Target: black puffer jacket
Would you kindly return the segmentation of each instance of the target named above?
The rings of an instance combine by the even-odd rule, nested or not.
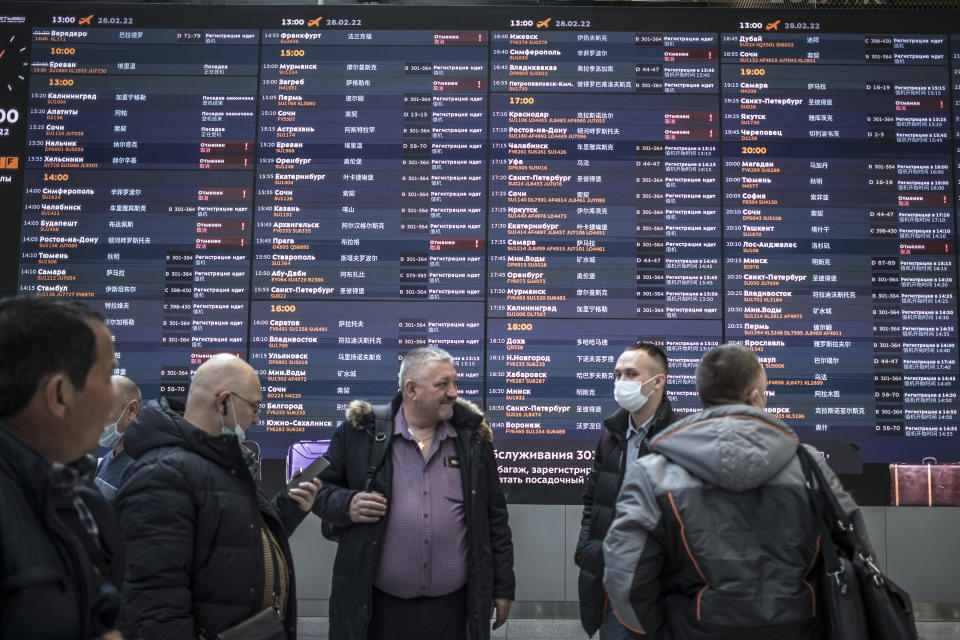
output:
[[[583,494],[584,506],[575,560],[580,569],[578,585],[581,622],[587,634],[592,636],[599,628],[604,617],[606,596],[602,583],[604,566],[602,550],[603,540],[614,518],[617,495],[622,484],[626,465],[626,434],[629,424],[629,413],[622,408],[604,421],[604,428],[607,433],[601,436],[597,446],[591,471],[587,478]],[[666,427],[680,418],[672,409],[669,399],[664,397],[653,417],[640,448],[639,456],[649,452],[649,441]]]
[[[296,597],[292,561],[287,538],[307,514],[283,490],[270,503],[260,490],[248,470],[235,436],[212,436],[190,424],[165,404],[152,402],[143,409],[125,435],[126,450],[137,460],[123,481],[117,501],[127,549],[125,637],[154,639],[196,638],[199,632],[209,637],[262,610],[264,565],[260,526],[268,526],[284,552],[290,572],[290,589],[284,622],[290,639],[296,638]]]
[[[97,522],[100,532],[100,545],[109,568],[119,570],[106,579],[98,572],[81,542],[57,515],[58,509],[72,509],[72,499],[53,490],[49,482],[50,462],[0,425],[0,581],[0,639],[41,638],[47,640],[88,640],[117,627],[120,614],[120,592],[110,580],[119,582],[123,564],[119,533],[111,507],[97,491],[89,486],[81,486],[80,495]]]
[[[363,488],[369,459],[369,448],[375,434],[375,419],[369,404],[354,401],[348,410],[348,419],[336,429],[326,456],[332,464],[320,476],[323,482],[314,510],[331,525],[345,528],[338,545],[329,606],[331,640],[365,640],[371,613],[372,582],[387,518],[371,524],[353,524],[346,513],[352,496]],[[489,609],[494,598],[514,599],[513,550],[506,503],[500,485],[493,453],[491,431],[482,414],[472,405],[457,401],[451,423],[458,436],[455,440],[461,465],[464,498],[470,502],[465,509],[468,538],[468,560],[467,609],[469,636],[472,640],[486,640],[490,637]],[[392,481],[392,461],[388,452],[374,476],[371,489],[382,493],[390,504]],[[392,415],[396,415],[403,398],[398,395],[392,402]]]

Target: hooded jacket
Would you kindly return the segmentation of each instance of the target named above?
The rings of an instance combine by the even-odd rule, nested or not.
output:
[[[86,640],[118,627],[121,605],[119,587],[123,564],[120,536],[111,507],[93,486],[83,484],[78,487],[78,493],[98,524],[100,535],[98,545],[111,572],[107,577],[100,574],[81,540],[61,519],[57,511],[73,508],[71,499],[52,487],[51,462],[0,424],[0,572],[0,638],[40,638],[52,640]]]
[[[325,457],[332,463],[320,476],[323,483],[313,510],[330,525],[342,529],[334,565],[329,610],[331,640],[365,640],[370,619],[373,580],[388,516],[373,523],[353,523],[347,514],[352,496],[363,489],[369,460],[369,449],[375,435],[375,417],[370,404],[354,400],[347,409],[347,419],[335,431]],[[492,431],[477,407],[458,398],[450,422],[457,434],[454,440],[459,459],[465,504],[468,555],[467,618],[469,637],[473,640],[487,640],[490,635],[490,606],[495,598],[514,599],[513,549],[505,498],[499,483],[492,445]],[[376,471],[370,489],[384,494],[390,509],[392,482],[392,456],[387,454]],[[391,403],[391,415],[396,416],[403,398],[398,394]]]
[[[786,424],[755,407],[744,405],[715,406],[674,424],[651,443],[652,454],[638,460],[628,469],[618,502],[616,517],[604,541],[605,585],[616,614],[625,625],[651,639],[812,640],[822,638],[814,567],[818,559],[820,540],[797,452],[798,438]],[[815,457],[843,509],[866,541],[862,517],[834,474],[817,453]]]
[[[269,502],[252,478],[235,436],[213,436],[190,424],[163,402],[149,402],[126,431],[126,450],[136,461],[121,483],[117,501],[127,549],[127,567],[124,588],[125,605],[125,637],[153,639],[211,637],[263,609],[264,557],[260,527],[269,527],[287,560],[290,583],[284,622],[288,638],[296,638],[296,597],[293,564],[287,538],[307,514],[283,490]]]
[[[592,467],[586,481],[583,493],[583,510],[575,560],[580,569],[578,585],[581,623],[587,634],[592,636],[599,628],[605,614],[606,596],[602,583],[604,569],[602,547],[603,540],[614,518],[617,496],[623,481],[626,465],[626,434],[629,424],[629,412],[621,408],[604,421],[603,427],[607,434],[602,435],[596,448]],[[664,396],[650,422],[639,452],[640,457],[649,452],[649,442],[679,417],[672,409],[669,399]]]

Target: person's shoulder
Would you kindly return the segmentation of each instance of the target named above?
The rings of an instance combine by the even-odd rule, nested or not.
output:
[[[212,463],[199,454],[185,447],[177,445],[164,445],[150,450],[134,461],[124,475],[128,480],[137,477],[141,477],[157,474],[167,475],[172,474],[182,475],[188,478],[194,476],[204,468]]]
[[[369,421],[375,419],[373,407],[368,401],[356,399],[350,402],[345,412],[345,421],[341,426],[356,429],[362,429],[366,427]]]
[[[458,397],[455,402],[454,407],[454,412],[451,422],[455,429],[465,429],[471,431],[474,439],[482,443],[492,443],[493,433],[491,428],[482,409],[474,403],[468,400]]]

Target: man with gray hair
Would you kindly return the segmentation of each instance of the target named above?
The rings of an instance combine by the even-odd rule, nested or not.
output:
[[[115,499],[120,482],[128,468],[133,464],[134,460],[124,449],[123,437],[127,428],[137,415],[142,405],[142,398],[140,390],[134,381],[124,375],[115,375],[111,378],[114,400],[111,416],[116,418],[105,427],[99,441],[100,446],[113,448],[100,461],[94,481],[97,487],[105,497],[111,501]]]
[[[505,498],[499,482],[492,446],[492,432],[480,409],[458,397],[456,372],[450,353],[435,347],[424,347],[405,354],[399,372],[400,392],[389,405],[373,406],[357,399],[349,404],[345,421],[336,429],[326,456],[332,464],[320,476],[323,482],[315,510],[327,526],[338,529],[338,547],[329,606],[330,640],[486,640],[490,635],[489,616],[496,610],[495,630],[506,622],[514,595],[513,550]]]
[[[604,584],[617,617],[639,638],[681,640],[814,640],[824,637],[815,568],[819,552],[818,528],[797,451],[803,445],[813,454],[838,501],[865,541],[863,522],[856,505],[816,450],[800,442],[789,426],[765,412],[767,379],[763,366],[752,351],[741,345],[723,344],[704,355],[696,371],[697,390],[704,410],[671,425],[651,442],[651,452],[629,467],[618,499],[615,519],[604,541]]]

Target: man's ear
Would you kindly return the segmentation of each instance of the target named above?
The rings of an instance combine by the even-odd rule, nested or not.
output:
[[[416,383],[411,379],[407,379],[404,384],[403,389],[403,394],[406,398],[406,396],[411,396],[411,397],[415,395]]]
[[[43,380],[38,391],[41,397],[45,410],[51,414],[59,418],[65,417],[68,409],[68,404],[74,392],[73,386],[69,382],[63,373],[56,373]]]
[[[666,383],[666,374],[660,373],[662,374],[658,374],[658,378],[655,384],[660,383],[660,389],[665,391]]]
[[[746,404],[759,408],[765,408],[765,398],[764,391],[754,386],[749,393],[747,399]]]
[[[227,399],[230,394],[228,391],[223,391],[215,397],[216,407],[217,412],[225,417],[227,414]]]
[[[140,400],[132,399],[129,405],[129,411],[131,420],[138,414],[141,408],[141,404]]]

